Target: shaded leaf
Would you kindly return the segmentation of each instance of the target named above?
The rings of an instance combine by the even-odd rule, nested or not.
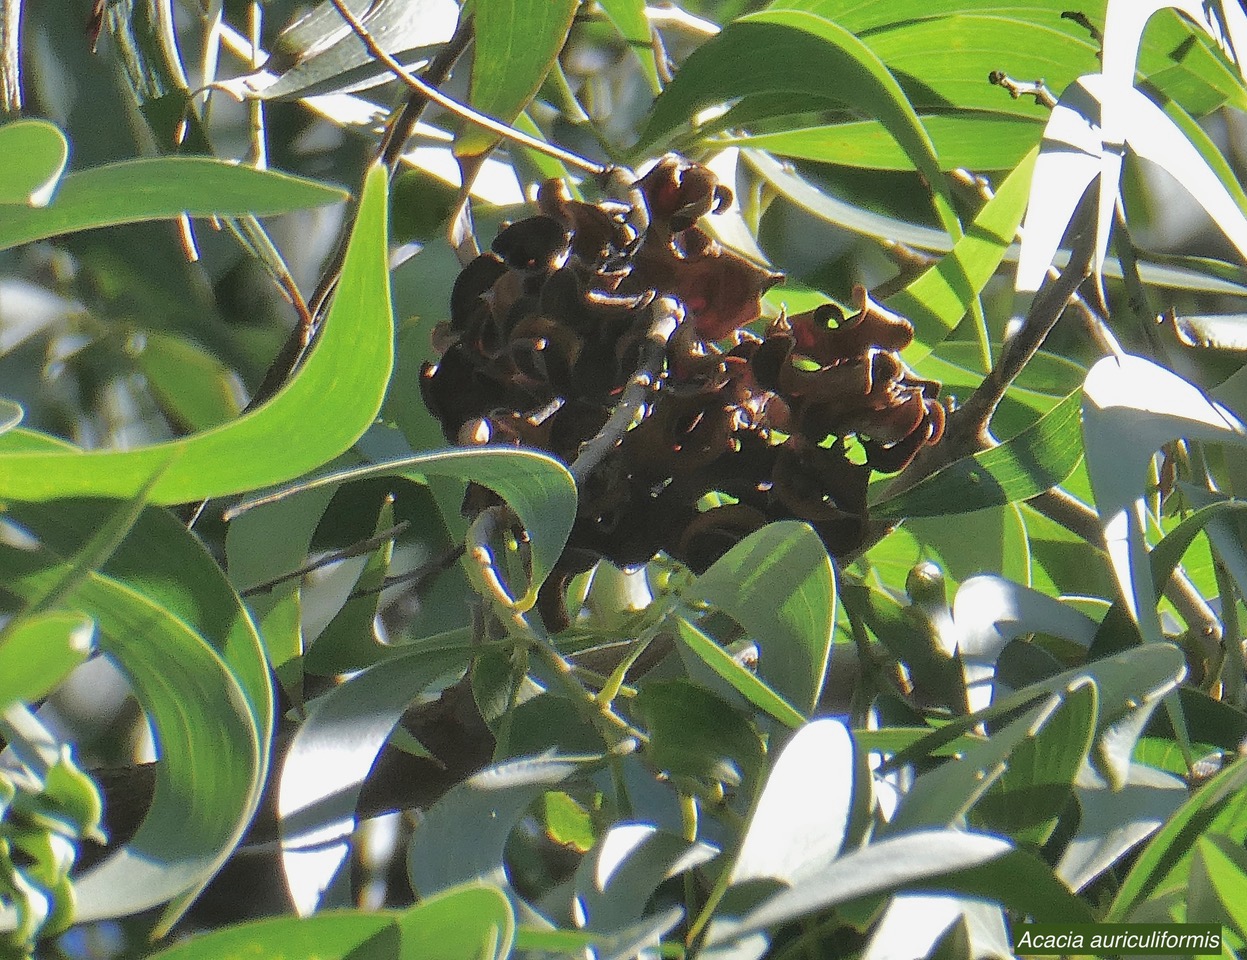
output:
[[[43,698],[89,656],[93,647],[94,624],[89,617],[68,613],[48,613],[18,620],[0,633],[0,711],[14,702],[33,703]]]
[[[305,722],[299,727],[282,766],[277,808],[282,844],[282,863],[290,893],[297,911],[304,916],[316,910],[345,863],[356,824],[355,810],[359,795],[377,757],[405,710],[428,685],[465,667],[471,653],[459,646],[444,650],[428,650],[397,657],[361,673],[331,691],[313,705]],[[351,902],[343,889],[336,896],[340,903]]]
[[[674,776],[719,780],[735,786],[757,774],[762,762],[764,750],[758,733],[742,715],[713,693],[684,679],[651,681],[640,690],[634,702],[635,708],[646,724],[650,740],[646,747],[647,754],[655,768]]]
[[[399,476],[419,483],[427,475],[450,477],[474,482],[490,488],[506,501],[532,538],[532,578],[527,595],[520,602],[527,610],[535,600],[536,592],[561,554],[576,514],[576,490],[574,481],[563,465],[553,458],[536,452],[505,447],[435,451],[399,460],[349,469],[319,476],[258,499],[248,501],[233,509],[233,515],[307,491],[382,476]]]

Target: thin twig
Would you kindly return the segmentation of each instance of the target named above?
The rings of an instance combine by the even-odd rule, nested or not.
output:
[[[684,309],[676,299],[660,296],[651,306],[654,318],[641,349],[641,357],[636,371],[625,387],[609,417],[598,433],[583,445],[569,469],[578,486],[582,485],[617,445],[640,414],[650,394],[660,381],[668,342],[684,318]]]
[[[537,151],[561,162],[596,176],[606,173],[607,167],[552,144],[533,137],[477,111],[447,96],[411,73],[379,45],[359,19],[347,8],[343,0],[331,0],[334,7],[365,45],[369,52],[410,89],[461,119],[487,130],[503,139]]]
[[[1055,107],[1058,101],[1046,87],[1044,80],[1040,79],[1032,82],[1014,80],[1002,71],[994,70],[989,73],[988,78],[989,82],[1002,87],[1007,90],[1013,99],[1018,99],[1023,96],[1030,96],[1034,98],[1035,102],[1050,109]]]
[[[238,592],[240,596],[245,597],[268,592],[283,583],[300,578],[314,571],[337,562],[370,553],[401,535],[410,526],[408,521],[401,522],[371,538],[359,541],[346,547],[328,554],[299,568]]]

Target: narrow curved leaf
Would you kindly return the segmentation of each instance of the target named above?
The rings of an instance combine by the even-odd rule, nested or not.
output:
[[[1080,431],[1081,391],[1075,391],[1038,421],[1015,437],[991,449],[960,459],[923,479],[913,486],[872,506],[871,515],[878,518],[935,516],[966,513],[987,507],[1029,499],[1063,482],[1073,471],[1082,458]]]
[[[983,288],[995,273],[1013,243],[1026,206],[1036,156],[1033,152],[1026,156],[1001,184],[996,194],[981,210],[965,233],[945,256],[902,290],[887,299],[888,307],[906,316],[914,324],[915,340],[903,354],[909,363],[917,363],[947,337],[974,305]]]
[[[869,120],[751,135],[730,136],[723,141],[736,146],[764,150],[776,155],[856,168],[900,171],[915,170],[914,163],[879,121]],[[1042,137],[1042,126],[1032,119],[968,113],[923,115],[919,118],[935,146],[941,170],[951,171],[961,167],[978,171],[1013,170]]]
[[[759,674],[772,689],[803,711],[813,711],[823,685],[835,624],[836,586],[834,568],[820,538],[808,525],[791,520],[767,525],[735,545],[695,581],[694,594],[718,607],[742,625],[760,646]]]
[[[921,250],[945,253],[954,247],[947,234],[940,230],[866,210],[825,192],[792,170],[789,166],[761,151],[742,149],[742,157],[779,195],[815,216],[851,232],[891,243],[900,242]],[[1231,278],[1168,263],[1139,261],[1139,270],[1144,282],[1163,287],[1214,293],[1247,294],[1247,287]],[[1105,276],[1121,278],[1120,262],[1113,258],[1106,261]],[[1012,244],[1005,252],[1005,261],[1018,262],[1021,250],[1020,244]],[[1052,261],[1058,267],[1064,266],[1069,260],[1068,251],[1058,250]]]
[[[320,476],[261,498],[249,501],[231,511],[232,516],[262,504],[274,502],[301,492],[375,477],[396,476],[419,482],[427,475],[455,478],[478,483],[493,490],[508,503],[532,538],[532,582],[522,605],[530,606],[537,590],[562,552],[575,518],[576,492],[574,480],[563,465],[551,457],[530,451],[499,447],[436,451],[400,460],[354,468]]]
[[[751,704],[790,728],[795,729],[806,723],[807,718],[734,658],[719,644],[682,618],[675,618],[677,642],[687,648],[717,675],[726,681]]]
[[[427,812],[413,836],[408,852],[408,872],[414,889],[424,898],[461,883],[479,882],[492,883],[510,889],[503,863],[507,837],[533,800],[573,775],[580,766],[577,762],[550,756],[517,760],[487,768],[455,786]]]
[[[333,690],[315,704],[295,736],[282,767],[278,803],[283,868],[296,911],[305,916],[317,910],[345,862],[356,825],[355,810],[359,795],[378,755],[404,711],[428,685],[467,664],[469,650],[425,651],[398,657],[363,672]],[[339,906],[351,898],[339,895]]]
[[[504,960],[511,955],[516,935],[516,913],[506,894],[496,887],[483,885],[465,885],[428,898],[398,916],[397,922],[402,942],[400,960]]]
[[[54,200],[43,208],[7,207],[0,210],[0,250],[61,234],[105,226],[177,217],[184,212],[194,216],[266,216],[343,201],[344,192],[313,181],[218,160],[198,157],[160,157],[124,161],[71,174],[61,181]]]
[[[63,133],[53,124],[45,120],[21,119],[0,125],[0,167],[6,172],[0,187],[0,204],[24,204],[34,207],[45,207],[50,200],[68,159],[68,144]],[[7,217],[7,211],[0,210],[0,225]]]
[[[273,54],[258,72],[224,82],[221,86],[238,97],[255,96],[271,99],[365,90],[393,78],[387,67],[377,62],[331,2],[323,2],[283,30],[273,43]],[[451,0],[354,0],[346,5],[362,23],[379,46],[414,73],[426,66],[433,50],[452,36],[458,17],[458,6]]]
[[[512,123],[536,93],[565,43],[578,5],[578,0],[476,0],[474,7],[475,49],[470,90],[471,104],[475,109],[505,123]],[[497,140],[497,136],[479,127],[469,126],[456,138],[455,151],[458,157],[475,157],[487,151]]]
[[[1247,760],[1239,759],[1226,767],[1192,796],[1168,819],[1143,850],[1124,879],[1108,912],[1103,919],[1107,922],[1123,922],[1129,920],[1133,911],[1162,886],[1185,883],[1189,874],[1194,845],[1199,836],[1212,832],[1226,833],[1242,844],[1247,826]]]
[[[167,609],[108,576],[93,574],[75,592],[73,604],[96,619],[100,632],[99,647],[119,664],[152,722],[160,754],[153,803],[133,839],[76,882],[78,921],[128,915],[159,905],[201,885],[213,875],[241,837],[257,802],[262,760],[261,747],[250,705],[232,674],[207,642]],[[5,589],[20,596],[36,594],[60,574],[57,565],[47,566],[43,556],[5,546],[0,552]]]
[[[389,946],[392,956],[397,955],[398,937],[395,927],[396,913],[389,911],[331,910],[308,918],[291,916],[273,917],[215,930],[192,937],[151,956],[151,960],[251,960],[259,955],[269,960],[346,960],[353,957],[377,956],[368,950]]]
[[[711,945],[733,941],[752,933],[764,931],[850,901],[903,889],[970,893],[999,901],[1036,917],[1069,922],[1091,922],[1092,912],[1060,884],[1043,863],[1014,849],[1008,841],[995,837],[950,830],[919,831],[880,841],[829,863],[821,873],[796,887],[782,890],[739,919],[719,918],[706,942]]]
[[[132,497],[157,468],[173,460],[150,493],[152,503],[171,504],[231,494],[285,481],[316,468],[348,448],[365,430],[379,410],[392,365],[392,332],[386,245],[386,171],[378,165],[370,172],[338,287],[321,338],[306,363],[275,397],[252,412],[222,426],[182,439],[121,451],[12,453],[0,456],[0,496],[35,501],[76,496]],[[203,183],[184,173],[176,180],[181,201],[191,185]],[[126,178],[142,176],[134,170]],[[244,209],[256,198],[248,197]]]
[[[690,844],[677,835],[663,831],[650,824],[620,822],[608,829],[597,844],[582,860],[576,871],[574,909],[578,924],[586,930],[601,934],[615,934],[640,921],[659,886],[666,880],[712,859],[718,851],[705,843]]]
[[[859,39],[836,24],[805,11],[772,9],[739,18],[692,54],[657,101],[641,142],[651,146],[700,109],[739,97],[763,93],[788,92],[812,97],[817,101],[847,100],[852,106],[881,121],[927,180],[941,224],[955,241],[962,233],[933,145],[904,92],[882,61]]]
[[[1186,783],[1177,777],[1136,763],[1132,765],[1124,784],[1115,791],[1093,773],[1083,774],[1075,786],[1080,812],[1078,830],[1065,849],[1056,867],[1056,875],[1074,891],[1079,891],[1119,860],[1122,856],[1157,830],[1187,798]]]

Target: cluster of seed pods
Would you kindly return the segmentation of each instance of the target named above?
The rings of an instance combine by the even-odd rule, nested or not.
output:
[[[866,525],[866,487],[871,471],[895,473],[942,436],[945,410],[938,399],[939,383],[915,378],[898,356],[914,336],[910,322],[873,302],[861,286],[853,290],[856,312],[848,315],[834,304],[763,323],[761,296],[782,278],[717,243],[698,223],[731,203],[731,193],[706,167],[669,155],[634,184],[633,203],[573,201],[561,181],[548,181],[538,193],[539,214],[504,227],[486,252],[465,267],[452,290],[451,317],[434,335],[440,359],[422,369],[422,395],[450,441],[463,445],[510,444],[547,451],[571,465],[603,428],[642,367],[656,312],[677,305],[681,321],[665,344],[659,368],[648,372],[653,388],[605,455],[580,475],[579,515],[551,588],[603,556],[622,566],[644,563],[662,551],[700,572],[746,535],[771,520],[797,518],[811,523],[834,555],[860,546]],[[487,501],[478,490],[469,496],[474,510]]]

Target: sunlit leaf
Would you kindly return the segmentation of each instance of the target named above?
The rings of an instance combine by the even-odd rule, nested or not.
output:
[[[323,2],[282,31],[273,44],[272,57],[256,72],[224,82],[221,86],[239,96],[248,95],[271,99],[365,90],[393,78],[386,67],[377,63],[331,2]],[[452,36],[458,17],[458,6],[451,0],[349,0],[347,6],[379,45],[412,72],[418,73],[427,63],[434,50]]]
[[[0,204],[24,204],[34,207],[46,207],[63,172],[68,156],[68,145],[64,135],[54,124],[44,120],[22,119],[0,125],[0,165],[6,172],[0,187]],[[0,211],[0,225],[4,222],[8,211]]]
[[[955,241],[962,234],[932,142],[897,81],[870,48],[842,27],[806,11],[770,10],[738,18],[719,35],[696,49],[657,101],[641,141],[651,146],[659,141],[699,109],[742,96],[781,91],[802,94],[820,101],[844,100],[882,121],[926,179],[942,226]]]
[[[1079,433],[1081,393],[1074,392],[1034,425],[1015,437],[991,449],[960,459],[925,478],[913,486],[872,506],[871,513],[877,517],[935,516],[952,513],[967,513],[985,507],[1029,499],[1063,482],[1075,468],[1082,456]]]
[[[805,524],[789,521],[769,525],[743,539],[698,578],[694,588],[696,595],[717,606],[740,623],[760,645],[759,674],[773,689],[802,710],[812,711],[821,691],[835,623],[836,587],[834,569],[819,536]]]
[[[577,0],[476,0],[474,6],[475,48],[470,89],[471,104],[476,110],[510,124],[528,104],[542,83],[566,41],[578,4]],[[489,149],[498,140],[495,135],[479,127],[466,126],[455,142],[455,153],[461,157],[475,157]]]
[[[17,453],[0,456],[0,494],[16,499],[43,500],[73,496],[132,496],[156,469],[172,461],[151,492],[151,502],[169,504],[231,494],[289,480],[323,464],[350,446],[371,423],[381,404],[392,363],[392,327],[386,252],[386,172],[379,165],[370,172],[343,270],[322,336],[306,363],[273,399],[238,419],[187,438],[125,450],[48,453]],[[171,180],[177,201],[185,203],[187,191],[205,184],[186,169]],[[268,190],[267,174],[222,164],[231,177],[245,173],[259,177],[251,189]],[[136,169],[124,175],[125,189],[140,191],[150,182]],[[101,184],[86,201],[106,204],[111,187]],[[247,195],[239,212],[254,211],[255,196]],[[65,200],[70,177],[61,188],[60,203]],[[209,176],[207,190],[215,189]]]
[[[309,180],[212,159],[193,157],[160,157],[124,161],[71,174],[60,182],[54,199],[46,207],[35,208],[12,206],[0,208],[0,249],[79,230],[128,223],[176,217],[185,212],[195,216],[266,216],[343,201],[346,197],[340,190]]]
[[[847,123],[753,135],[731,136],[725,141],[734,145],[762,150],[781,156],[859,168],[902,171],[914,169],[914,164],[883,125],[877,121],[854,121]],[[980,171],[1013,170],[1042,136],[1042,127],[1033,120],[989,115],[934,114],[921,116],[921,121],[936,149],[941,169],[949,171],[962,167]]]
[[[752,704],[787,726],[794,729],[806,723],[806,717],[739,662],[710,637],[682,618],[676,618],[677,642],[688,650]]]
[[[729,880],[733,885],[759,879],[775,879],[794,886],[815,873],[840,854],[847,835],[855,790],[864,788],[855,781],[854,744],[845,726],[834,719],[819,719],[804,726],[789,739],[775,759],[747,823]]]
[[[620,931],[639,921],[658,888],[664,881],[710,860],[718,851],[705,843],[690,844],[679,836],[660,830],[649,824],[623,822],[612,826],[581,862],[576,871],[574,908],[580,924],[587,930],[604,933]]]
[[[1232,413],[1210,400],[1206,394],[1168,370],[1142,358],[1128,355],[1099,361],[1091,370],[1084,385],[1083,424],[1087,466],[1112,566],[1131,615],[1147,640],[1159,640],[1161,633],[1156,611],[1157,596],[1144,537],[1144,475],[1146,464],[1161,445],[1177,437],[1242,443],[1245,428]]]
[[[1247,760],[1240,759],[1225,768],[1201,788],[1168,818],[1139,855],[1123,881],[1109,910],[1103,918],[1105,922],[1123,922],[1128,920],[1136,908],[1163,886],[1185,883],[1189,875],[1194,845],[1200,834],[1222,832],[1242,843],[1247,829]]]
[[[1057,875],[1074,891],[1081,890],[1138,844],[1155,832],[1187,797],[1186,784],[1179,778],[1135,763],[1131,768],[1124,784],[1115,790],[1091,771],[1083,772],[1075,786],[1080,812],[1078,830],[1065,849],[1056,868]]]

